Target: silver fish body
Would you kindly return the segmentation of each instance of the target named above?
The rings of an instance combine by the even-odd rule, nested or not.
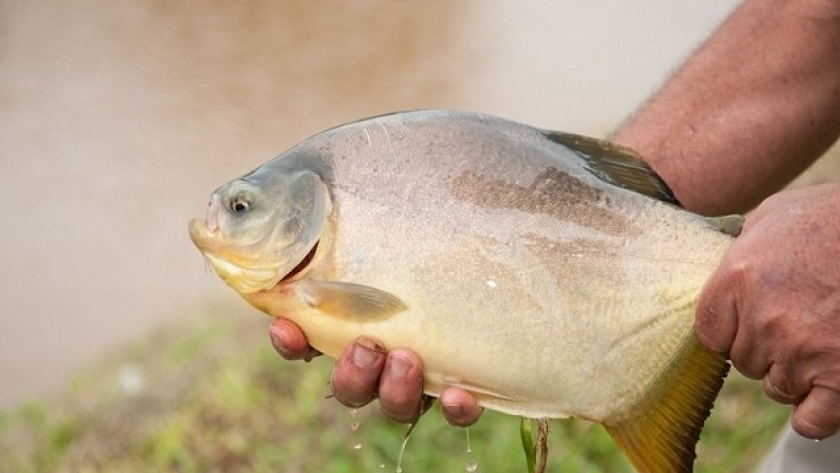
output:
[[[423,358],[425,392],[434,396],[450,385],[471,391],[485,408],[533,418],[580,417],[605,424],[626,450],[634,450],[635,426],[625,435],[619,431],[657,409],[655,403],[683,403],[683,399],[668,400],[674,382],[697,375],[702,393],[696,393],[699,417],[673,428],[692,438],[690,450],[725,374],[726,360],[703,349],[693,337],[693,315],[700,289],[732,241],[719,222],[681,210],[667,188],[630,150],[583,137],[546,131],[489,116],[451,111],[421,111],[392,114],[344,125],[316,135],[249,174],[216,190],[208,221],[193,221],[190,234],[223,278],[255,306],[272,315],[290,318],[302,328],[313,346],[333,357],[360,334],[377,340],[386,348],[409,347]],[[252,215],[230,216],[236,186],[256,189],[249,205],[280,209],[237,235],[236,226]],[[645,471],[686,465],[684,453],[676,460],[643,462],[645,454],[629,451],[632,462]],[[687,386],[688,398],[699,388]]]

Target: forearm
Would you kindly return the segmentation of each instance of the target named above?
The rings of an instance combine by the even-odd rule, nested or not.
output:
[[[836,139],[840,130],[840,2],[809,0],[748,0],[736,11],[643,108],[613,135],[612,140],[636,149],[666,181],[687,208],[706,214],[720,214],[745,211],[788,182],[822,154]]]

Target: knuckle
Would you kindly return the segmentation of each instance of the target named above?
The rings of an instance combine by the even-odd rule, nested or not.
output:
[[[776,380],[772,380],[768,374],[763,381],[763,388],[766,395],[775,401],[784,404],[794,404],[801,396],[794,393],[791,383],[784,379],[777,378]]]
[[[720,353],[728,353],[736,335],[738,324],[737,290],[733,280],[732,269],[724,264],[713,276],[703,289],[699,300],[695,318],[695,333],[702,344],[711,350]]]
[[[758,365],[746,357],[733,354],[732,357],[732,363],[736,370],[744,376],[750,379],[759,380],[763,378],[766,372]]]

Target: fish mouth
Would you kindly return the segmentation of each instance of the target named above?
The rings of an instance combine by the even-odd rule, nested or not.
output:
[[[237,248],[226,245],[218,230],[206,221],[201,219],[193,219],[189,225],[190,234],[191,238],[218,275],[229,285],[241,293],[253,293],[271,289],[277,286],[291,284],[304,278],[312,266],[319,247],[320,239],[316,241],[300,259],[295,258],[287,259],[282,263],[263,260],[261,256],[243,253]],[[302,254],[306,247],[299,248],[299,252],[295,251],[298,255]],[[281,278],[284,268],[287,272]]]

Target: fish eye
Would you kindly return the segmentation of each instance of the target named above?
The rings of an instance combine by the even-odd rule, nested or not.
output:
[[[242,195],[238,195],[231,199],[229,206],[232,213],[236,215],[241,215],[249,211],[251,207],[251,203],[246,196]]]

